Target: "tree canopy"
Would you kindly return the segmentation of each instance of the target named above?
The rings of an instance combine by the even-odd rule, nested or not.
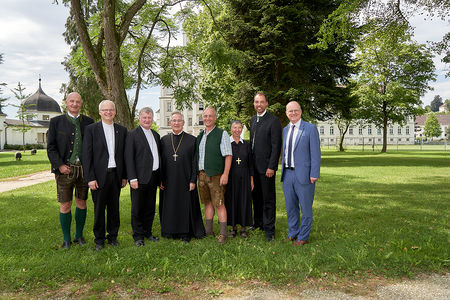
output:
[[[440,95],[436,95],[433,100],[432,100],[430,104],[431,110],[433,112],[437,112],[439,111],[439,107],[443,104],[443,100],[441,96]]]
[[[424,135],[427,137],[431,138],[440,136],[442,132],[439,122],[435,114],[434,113],[430,113],[428,116],[428,117],[425,122],[424,129]]]

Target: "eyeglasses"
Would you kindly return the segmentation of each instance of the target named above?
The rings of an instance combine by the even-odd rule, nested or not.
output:
[[[99,111],[106,112],[114,112],[117,110],[113,109],[102,109]]]
[[[296,110],[291,110],[285,111],[289,114],[294,113],[298,113],[302,111],[298,109]]]
[[[171,120],[172,123],[181,123],[184,121],[182,120]]]

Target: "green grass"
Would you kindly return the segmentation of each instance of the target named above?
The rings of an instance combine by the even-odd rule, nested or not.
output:
[[[218,245],[215,239],[192,240],[189,244],[163,239],[158,243],[146,243],[146,247],[136,248],[131,237],[129,189],[124,189],[121,198],[121,225],[118,248],[108,247],[95,253],[92,233],[93,209],[92,201],[88,200],[88,218],[84,233],[89,245],[73,246],[68,252],[58,249],[63,237],[60,232],[54,181],[0,194],[0,292],[21,292],[38,296],[43,290],[56,296],[68,283],[73,287],[64,291],[66,296],[107,296],[110,290],[119,290],[129,296],[138,297],[150,291],[157,294],[169,293],[184,298],[183,289],[194,283],[201,285],[199,291],[212,297],[222,294],[222,289],[214,285],[215,282],[229,282],[238,286],[256,282],[283,286],[287,284],[301,284],[308,279],[336,282],[342,280],[363,280],[372,276],[391,278],[411,277],[419,273],[447,272],[449,265],[449,226],[448,221],[449,197],[450,152],[394,152],[385,154],[364,152],[341,153],[324,150],[320,180],[317,185],[314,207],[314,219],[309,246],[297,247],[281,241],[287,236],[287,223],[281,184],[277,185],[277,207],[276,242],[267,243],[263,232],[251,232],[247,241],[240,238],[231,239],[224,245]],[[161,232],[157,215],[153,233]]]
[[[31,155],[29,149],[25,152],[21,151],[22,156],[21,160],[17,161],[15,159],[15,152],[0,152],[0,179],[12,177],[20,176],[33,173],[46,170],[50,170],[51,167],[48,159],[46,149],[38,149],[36,155]]]

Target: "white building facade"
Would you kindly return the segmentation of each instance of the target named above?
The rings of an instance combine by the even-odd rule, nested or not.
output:
[[[347,132],[345,135],[343,144],[348,146],[373,145],[383,145],[383,129],[372,124],[361,122],[356,122],[356,124],[349,127]],[[393,124],[388,126],[387,135],[387,144],[414,144],[415,139],[414,136],[414,119],[410,117],[405,125]],[[322,146],[332,146],[339,145],[340,134],[338,126],[334,120],[328,121],[318,121],[317,126]]]
[[[160,98],[159,96],[160,108],[156,115],[157,124],[159,127],[159,133],[161,137],[172,131],[171,130],[169,123],[172,112],[177,111],[174,97],[171,89],[161,87]],[[203,103],[196,103],[192,102],[191,105],[191,109],[186,109],[179,112],[182,113],[185,123],[184,127],[184,131],[195,136],[197,136],[204,127],[203,125],[202,114],[204,107]]]

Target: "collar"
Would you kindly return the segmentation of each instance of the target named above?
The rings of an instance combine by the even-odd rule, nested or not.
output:
[[[148,129],[146,129],[140,125],[139,125],[144,132],[145,133],[151,133],[151,128],[147,130]]]
[[[262,117],[266,114],[267,110],[266,110],[261,114],[259,115],[257,112],[256,116],[258,117]]]
[[[232,137],[234,136],[230,136],[230,141],[231,143],[235,142],[234,138]],[[243,143],[243,141],[242,137],[240,137],[239,142]]]
[[[73,118],[76,119],[81,115],[79,113],[77,116],[73,116],[73,115],[69,113],[71,112],[67,112],[68,115]]]
[[[183,131],[180,131],[180,133],[176,134],[172,131],[172,134],[176,136],[182,135],[181,134],[185,131],[181,130]]]
[[[205,127],[204,134],[206,135],[213,131],[216,127],[216,124],[208,133],[206,128]]]
[[[114,123],[108,124],[104,123],[106,122],[100,121],[102,122],[102,126],[107,127],[114,127]]]
[[[299,129],[301,124],[301,121],[303,120],[299,119],[299,121],[298,121],[294,124],[292,124],[291,122],[289,123],[291,128],[292,125],[295,125],[297,129]]]

